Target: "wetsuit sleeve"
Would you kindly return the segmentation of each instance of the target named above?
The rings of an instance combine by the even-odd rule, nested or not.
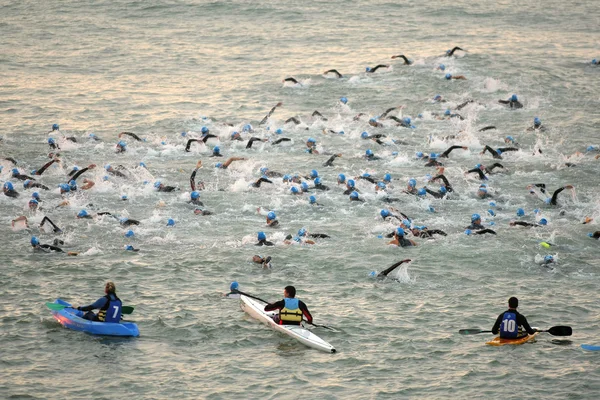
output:
[[[453,146],[452,146],[443,152],[440,156],[441,157],[448,157],[448,156],[453,150],[458,149],[464,147],[462,146],[455,145]]]
[[[311,324],[313,319],[305,303],[301,301],[299,301],[299,307],[300,309],[303,313],[306,319]]]
[[[537,224],[534,224],[523,221],[516,221],[515,220],[514,225],[518,225],[526,227],[530,227],[537,226]]]
[[[190,182],[191,190],[194,191],[196,190],[195,183],[195,177],[198,169],[196,167],[192,173],[190,177]]]
[[[504,166],[502,164],[498,163],[494,163],[494,164],[486,168],[487,170],[491,172],[494,168],[500,168],[504,169]]]
[[[196,139],[189,139],[186,145],[185,151],[188,152],[190,151],[191,144],[194,142],[198,142],[198,140]]]
[[[492,328],[492,332],[494,335],[498,334],[499,330],[502,320],[504,313],[503,313],[499,315]]]
[[[557,205],[557,198],[560,193],[566,188],[564,187],[557,189],[553,194],[550,203],[552,205]]]
[[[426,192],[433,196],[433,197],[438,198],[442,198],[444,195],[441,193],[435,192],[427,188],[425,188]]]
[[[480,230],[472,233],[479,235],[482,234],[484,234],[489,233],[495,235],[496,235],[496,232],[494,230],[490,229],[482,229],[484,230]]]
[[[143,140],[136,135],[136,134],[129,132],[122,132],[119,134],[119,138],[122,135],[126,135],[131,137],[137,141],[141,141]]]
[[[62,232],[61,231],[61,229],[55,224],[46,216],[45,215],[42,221],[41,220],[40,226],[43,226],[45,222],[47,222],[51,224],[53,228],[54,233]]]
[[[435,229],[431,230],[426,231],[431,235],[438,234],[443,236],[447,236],[447,234],[443,231],[438,229]]]
[[[469,173],[478,173],[480,179],[484,180],[488,179],[487,178],[481,169],[477,168],[475,168],[468,171],[466,172]]]
[[[73,175],[71,179],[73,180],[77,180],[77,178],[87,171],[89,170],[89,166],[78,171]]]
[[[379,273],[378,275],[381,276],[386,276],[395,269],[407,260],[403,260],[394,264],[385,270]]]
[[[518,148],[513,147],[510,147],[506,148],[500,148],[498,149],[502,152],[515,151],[521,150]]]
[[[96,309],[100,309],[105,306],[107,301],[106,297],[102,297],[92,304],[87,306],[79,307],[78,308],[79,310],[84,311],[90,311]]]
[[[247,143],[246,148],[247,149],[251,148],[254,142],[257,141],[261,140],[260,138],[256,137],[251,137]]]
[[[491,155],[495,157],[499,156],[499,154],[493,149],[488,145],[486,145],[483,152],[484,154],[486,151],[490,152]]]
[[[42,175],[45,170],[57,160],[54,159],[47,163],[39,169],[37,170],[36,175]]]
[[[274,143],[273,141],[273,145],[274,145],[278,144],[284,141],[291,141],[291,139],[287,138],[281,138],[277,139]]]
[[[536,332],[536,331],[532,329],[527,320],[526,317],[521,314],[517,314],[517,324],[518,326],[522,326],[528,334],[532,334]]]
[[[510,101],[506,100],[499,100],[497,101],[501,104],[510,104]]]
[[[264,307],[264,311],[270,311],[283,309],[285,306],[285,302],[282,300],[271,304],[268,304]]]
[[[39,245],[40,248],[45,249],[52,251],[64,253],[64,252],[61,248],[54,246],[46,244],[41,244],[43,245]]]

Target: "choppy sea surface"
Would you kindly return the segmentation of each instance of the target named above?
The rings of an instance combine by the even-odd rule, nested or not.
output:
[[[16,200],[0,194],[0,398],[211,398],[316,398],[502,398],[593,399],[600,392],[599,354],[581,350],[580,343],[600,344],[598,242],[586,235],[597,230],[600,214],[597,152],[585,152],[589,145],[600,145],[600,68],[589,63],[600,56],[598,41],[599,8],[596,2],[548,1],[542,4],[511,1],[452,2],[328,1],[299,2],[239,1],[0,1],[0,147],[1,183],[10,181],[21,195]],[[242,313],[237,300],[223,298],[233,280],[245,291],[273,301],[280,299],[284,285],[294,284],[318,323],[335,327],[339,332],[312,330],[337,348],[336,355],[317,352],[272,331]],[[114,281],[124,304],[134,305],[141,336],[135,339],[99,338],[61,328],[43,304],[59,297],[82,306],[100,298],[106,280]],[[458,329],[491,326],[511,295],[520,298],[520,310],[534,327],[573,326],[573,337],[562,338],[540,333],[536,344],[495,348],[484,344],[492,335],[459,336]],[[442,161],[455,193],[443,199],[402,194],[409,178],[435,191],[440,186],[425,179],[436,171],[415,158],[415,152],[439,153],[452,145],[468,146]],[[431,240],[416,238],[417,248],[389,247],[386,235],[397,226],[380,218],[379,210],[393,206],[412,218],[413,223],[448,233]],[[263,168],[306,177],[315,168],[331,191],[310,191],[322,206],[309,205],[308,195],[291,196],[290,185],[277,178],[256,188],[249,187]],[[12,167],[27,175],[49,161],[48,137],[58,142],[62,164],[50,167],[38,180],[51,190],[40,190],[42,208],[34,213],[26,206],[33,191],[11,176]],[[386,172],[393,176],[387,196],[399,199],[388,205],[366,180],[356,180],[364,202],[351,202],[335,180],[341,172],[349,179],[368,173],[380,180]],[[91,190],[68,194],[69,205],[61,207],[58,186],[73,167],[93,164],[98,167],[82,176],[97,183]],[[475,196],[481,182],[468,169],[498,161],[504,165],[485,182],[497,206]],[[196,176],[206,184],[200,198],[212,215],[194,215],[188,180],[198,160],[204,161]],[[570,183],[553,208],[528,193],[527,184],[546,183],[549,192]],[[85,221],[75,217],[81,209],[140,220],[132,239],[110,215]],[[65,250],[79,252],[78,256],[33,253],[29,241],[33,235],[43,243],[63,240]],[[331,236],[312,245],[285,245],[284,238],[302,228]],[[391,119],[379,119],[384,127],[374,128],[367,122],[389,108],[404,105],[389,115],[411,118],[415,129],[400,128]],[[479,213],[497,235],[464,235],[472,213]],[[486,144],[499,149],[510,134],[522,150],[503,154],[503,161],[481,153]],[[213,148],[218,145],[225,157],[246,157],[224,170],[214,168]],[[369,275],[405,258],[412,259],[384,280],[371,279]],[[144,142],[125,137],[127,152],[115,154],[119,131],[135,132]],[[218,137],[185,149],[187,139],[200,137],[203,125]],[[105,177],[105,164],[125,166],[129,178]],[[230,141],[230,134],[249,122],[255,129],[240,142]],[[516,93],[525,107],[513,111],[497,102]],[[544,216],[549,224],[539,228],[510,227],[511,219],[534,223]],[[64,230],[57,235],[38,228],[45,215]],[[276,211],[280,225],[270,229],[258,209]],[[272,256],[272,269],[264,270],[250,261],[253,255]],[[152,185],[156,180],[182,189],[172,193],[157,193]],[[361,138],[362,131],[386,135],[383,146]],[[255,247],[258,231],[264,231],[275,247]],[[315,138],[321,155],[305,153],[307,138]],[[25,214],[30,229],[12,228],[11,221]],[[535,116],[542,120],[545,132],[527,132]],[[403,53],[415,62],[408,67],[389,57]],[[258,123],[278,101],[283,103],[264,125]],[[271,140],[244,148],[250,135]],[[446,58],[443,53],[456,45],[468,50]],[[334,152],[343,154],[330,168],[322,165]],[[322,74],[333,67],[344,75],[340,80]],[[465,118],[439,119],[448,108]],[[363,159],[367,148],[382,158],[376,162]],[[548,268],[539,264],[547,254],[558,261]],[[391,65],[370,75],[364,69],[379,64]],[[445,80],[443,74],[464,75],[468,80]],[[287,77],[295,77],[300,84],[281,83]],[[134,253],[123,249],[128,243],[141,250]],[[548,250],[539,245],[543,240],[555,244]],[[273,146],[280,136],[293,140]],[[457,106],[470,99],[474,102],[458,111]],[[310,116],[317,109],[327,120]],[[447,102],[431,101],[439,93]],[[56,122],[61,131],[48,133]],[[498,129],[478,131],[489,124]],[[284,122],[296,116],[301,123]],[[88,139],[91,132],[103,140]]]

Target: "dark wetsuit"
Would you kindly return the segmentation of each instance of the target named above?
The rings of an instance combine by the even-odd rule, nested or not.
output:
[[[265,239],[266,240],[261,240],[257,243],[254,245],[259,246],[274,246],[274,243]]]
[[[434,234],[438,234],[443,236],[447,236],[447,234],[443,231],[436,229],[428,230],[427,229],[419,231],[418,235],[414,235],[417,236],[419,236],[421,238],[432,238]]]
[[[431,190],[430,189],[425,187],[426,192],[433,196],[433,197],[438,198],[443,198],[445,195],[445,193],[439,192],[435,192]]]
[[[541,227],[543,226],[538,224],[532,223],[530,223],[522,221],[513,221],[510,226],[515,225],[526,227]]]
[[[373,73],[377,71],[377,69],[382,68],[388,68],[389,66],[390,65],[386,65],[380,64],[367,71],[367,73]]]
[[[409,247],[414,246],[414,245],[410,240],[403,237],[399,238],[398,237],[398,242],[399,242],[398,246],[403,247]]]
[[[289,77],[284,79],[284,82],[291,82],[295,84],[299,84],[299,83],[296,79],[292,77]]]
[[[502,159],[502,158],[501,154],[497,151],[491,148],[490,146],[486,145],[484,151],[483,150],[484,154],[487,151],[491,153],[494,159]],[[499,148],[498,150],[502,153],[510,151],[517,151],[521,149],[513,147],[509,147],[507,148]]]
[[[70,178],[73,180],[77,180],[78,177],[89,170],[89,167],[88,167],[81,169],[75,172],[74,175]],[[124,176],[123,174],[117,171],[114,171],[122,175]]]
[[[325,70],[324,75],[325,75],[329,73],[333,73],[336,74],[337,78],[341,78],[343,77],[341,73],[340,73],[335,69],[331,69],[326,71]]]
[[[404,60],[404,64],[407,65],[411,65],[413,62],[410,60],[404,55],[399,55],[395,56],[392,56],[393,59],[398,58],[402,58]]]
[[[486,229],[483,225],[479,224],[472,223],[471,225],[464,229],[468,229],[474,231],[473,234],[483,234],[490,233],[496,235],[496,232],[490,229]]]
[[[291,117],[287,119],[284,123],[292,122],[296,125],[300,124],[301,122],[295,117]]]
[[[281,310],[285,308],[285,302],[286,301],[282,300],[271,304],[267,304],[264,308],[264,311],[268,311]],[[304,316],[309,323],[312,323],[312,316],[309,311],[306,305],[303,301],[299,300],[298,303],[298,307],[302,312]],[[293,322],[289,321],[285,324],[294,325],[300,325],[302,322]],[[283,324],[282,321],[279,320],[279,324]]]
[[[333,163],[338,156],[337,154],[333,154],[323,165],[324,166],[333,166]]]
[[[454,150],[457,149],[461,149],[464,147],[462,146],[454,145],[447,149],[442,153],[438,156],[441,158],[448,158],[449,154]]]
[[[4,193],[6,196],[14,198],[19,197],[19,193],[17,191],[13,190],[4,190]]]
[[[463,49],[457,46],[456,46],[445,54],[449,57],[453,56],[455,51],[458,50],[464,51]]]
[[[43,174],[47,168],[51,166],[53,163],[57,161],[55,158],[37,170],[36,171],[34,175],[38,175],[38,176]]]
[[[273,142],[272,145],[276,145],[285,141],[291,141],[291,139],[287,138],[279,138]]]
[[[445,175],[441,174],[434,177],[429,181],[433,182],[437,180],[437,179],[441,179],[444,183],[448,193],[453,191],[452,185],[449,182]]]
[[[45,215],[40,224],[40,227],[44,227],[43,226],[47,221],[53,228],[53,232],[56,233],[60,233],[63,231],[54,223],[46,216]]]
[[[403,260],[401,261],[396,263],[389,267],[383,271],[382,271],[377,274],[377,278],[382,278],[387,277],[387,275],[393,271],[403,263],[411,260]]]
[[[460,110],[469,104],[474,102],[474,100],[468,100],[456,107],[457,110]]]
[[[129,132],[121,132],[119,135],[120,138],[122,135],[126,135],[131,137],[137,141],[143,141],[140,137],[133,133]]]
[[[252,146],[255,141],[264,141],[263,139],[256,137],[251,137],[247,143],[246,148],[247,149],[252,148]]]
[[[200,181],[196,185],[195,178],[196,174],[198,170],[198,168],[195,168],[192,173],[190,177],[190,182],[191,190],[194,191],[199,190],[203,190],[204,188],[204,183]]]
[[[481,168],[474,168],[472,169],[467,171],[467,173],[478,173],[480,179],[482,180],[486,180],[488,179],[485,175]]]
[[[518,101],[513,101],[509,99],[510,100],[498,100],[499,103],[507,105],[512,109],[518,109],[523,108],[523,104]]]
[[[52,245],[46,244],[39,244],[41,245],[34,246],[33,245],[34,249],[41,250],[44,252],[48,253],[51,252],[57,252],[64,253],[64,251],[60,248]]]
[[[492,328],[492,334],[498,334],[501,325],[504,318],[506,312],[508,312],[516,314],[516,324],[519,329],[521,327],[530,335],[536,332],[530,327],[525,316],[524,316],[514,309],[508,309],[508,310],[500,314]],[[526,335],[521,335],[518,337],[522,337]]]
[[[323,120],[324,121],[328,121],[328,119],[322,115],[319,111],[315,110],[311,115],[313,117],[317,117]]]
[[[122,225],[127,227],[133,225],[140,225],[140,222],[136,220],[130,219],[126,219],[126,220],[119,223]],[[101,214],[99,213],[98,213],[99,215]]]
[[[262,177],[257,180],[257,181],[252,183],[251,186],[253,187],[260,188],[260,187],[263,182],[268,183],[274,183],[270,180]]]
[[[484,127],[480,129],[479,128],[479,132],[488,131],[486,130],[498,129],[494,126],[487,126],[485,127]]]

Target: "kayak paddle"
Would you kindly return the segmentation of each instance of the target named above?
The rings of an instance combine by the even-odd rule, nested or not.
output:
[[[333,332],[340,332],[337,329],[324,325],[315,324],[307,321],[308,320],[302,320],[305,322],[315,327],[319,327],[322,328],[327,329]]]
[[[67,308],[73,308],[73,307],[55,303],[47,302],[46,305],[50,310],[58,311]],[[132,314],[134,310],[134,306],[122,306],[121,309],[121,313],[124,314]]]
[[[555,326],[545,330],[538,330],[538,332],[545,332],[549,333],[554,336],[572,336],[572,328],[569,326]],[[485,333],[492,333],[492,330],[482,330],[478,328],[471,329],[463,329],[459,330],[459,334],[467,335]]]

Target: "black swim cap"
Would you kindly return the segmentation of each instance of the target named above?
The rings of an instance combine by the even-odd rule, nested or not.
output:
[[[518,306],[518,299],[515,297],[510,297],[508,301],[509,308],[517,308]]]
[[[294,298],[296,294],[296,290],[294,286],[287,286],[286,285],[285,290],[290,298]]]

